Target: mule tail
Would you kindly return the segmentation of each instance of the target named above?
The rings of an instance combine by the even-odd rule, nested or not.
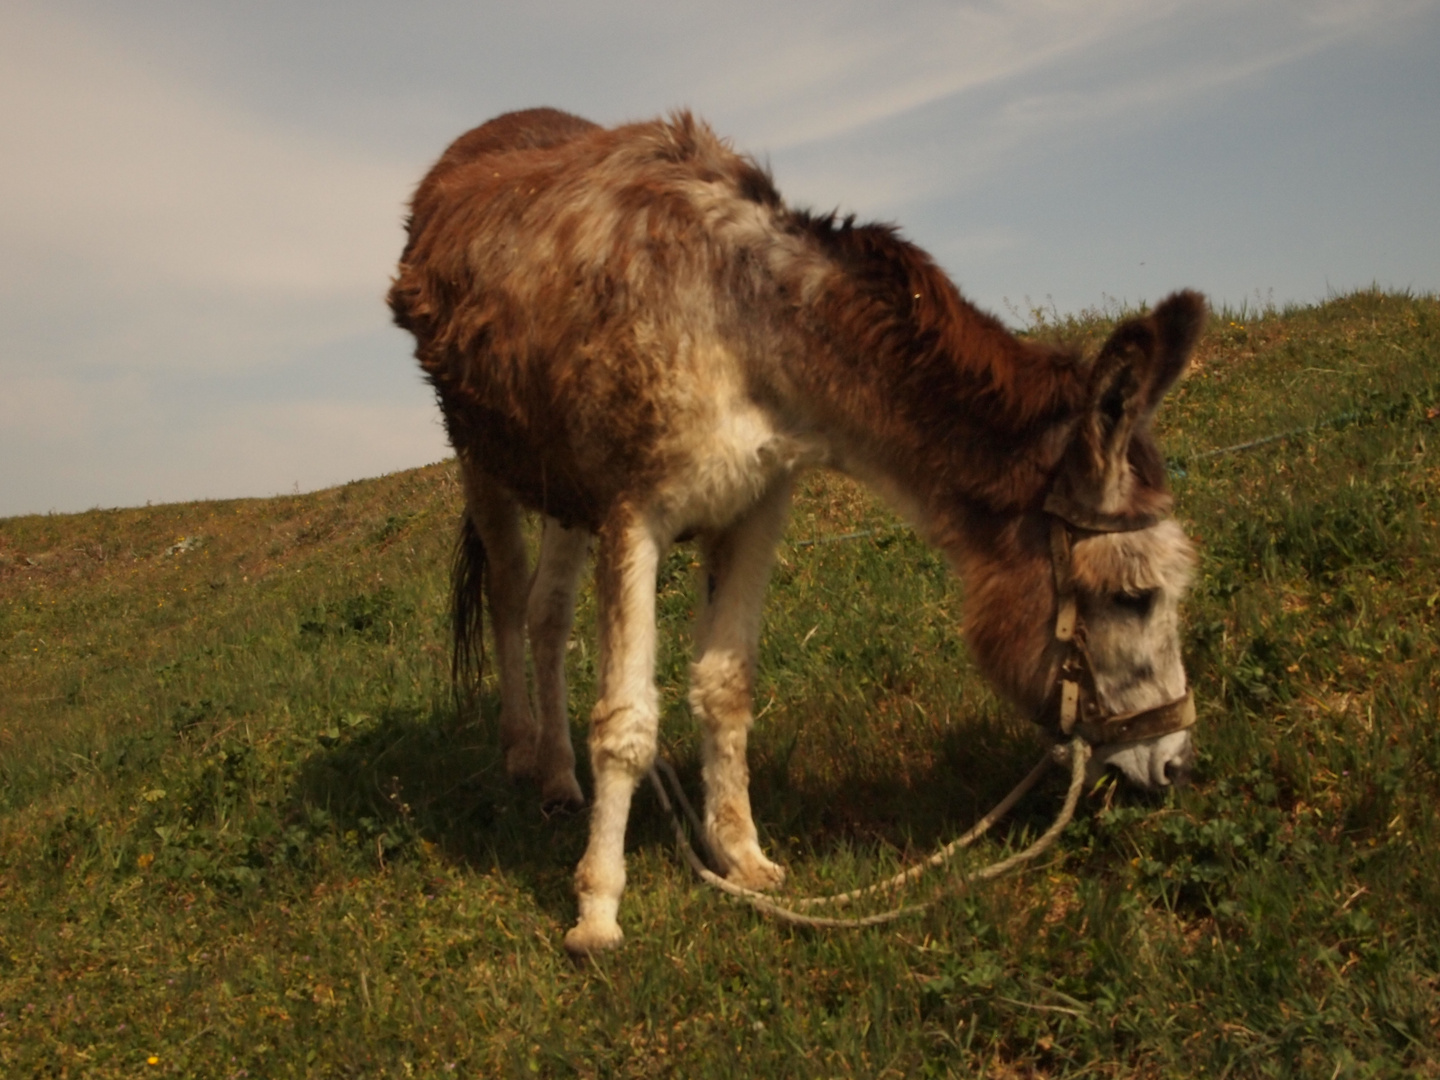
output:
[[[452,680],[458,704],[464,703],[477,693],[484,666],[483,616],[483,588],[488,560],[485,546],[467,511],[462,517],[452,563]]]

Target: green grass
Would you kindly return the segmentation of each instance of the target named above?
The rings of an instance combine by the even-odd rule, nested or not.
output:
[[[696,884],[673,852],[668,824],[646,790],[631,817],[624,950],[576,967],[559,944],[575,913],[569,878],[585,841],[585,816],[542,817],[532,791],[511,789],[496,755],[494,682],[486,682],[480,717],[458,716],[447,683],[446,568],[460,496],[451,464],[304,496],[0,519],[0,1076],[137,1076],[774,1076],[1440,1076],[1440,302],[1368,291],[1310,308],[1217,313],[1193,373],[1162,414],[1179,510],[1203,553],[1186,639],[1204,747],[1195,785],[1157,800],[1102,784],[1040,867],[887,929],[827,934],[784,929]],[[1042,745],[979,681],[956,633],[963,599],[939,559],[854,486],[818,476],[804,488],[768,600],[752,756],[753,798],[763,836],[802,890],[867,881],[959,832],[1022,775]],[[681,547],[662,568],[662,737],[692,791],[698,791],[697,742],[682,699],[694,553]],[[1058,773],[1023,802],[978,860],[1045,827],[1064,786]],[[594,693],[593,607],[586,591],[571,660],[573,714],[583,718]],[[1031,333],[1101,338],[1109,315],[1036,320]],[[1287,430],[1293,435],[1242,451],[1212,452]]]

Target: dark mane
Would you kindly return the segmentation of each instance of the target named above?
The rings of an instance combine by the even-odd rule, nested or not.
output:
[[[1086,405],[1087,371],[1076,351],[1028,342],[1011,334],[998,319],[967,302],[930,257],[887,224],[855,225],[853,218],[795,212],[794,225],[842,270],[819,309],[818,321],[829,328],[834,357],[850,367],[862,399],[854,404],[866,424],[886,424],[882,437],[888,443],[908,430],[921,438],[906,450],[925,456],[924,471],[939,489],[964,492],[982,502],[1007,509],[1035,504],[1052,476],[1074,420]]]

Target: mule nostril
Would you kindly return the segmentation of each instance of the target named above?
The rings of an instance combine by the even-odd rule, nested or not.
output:
[[[1191,770],[1191,764],[1189,760],[1183,759],[1172,759],[1165,764],[1164,771],[1166,782],[1177,787],[1186,785],[1189,781]]]

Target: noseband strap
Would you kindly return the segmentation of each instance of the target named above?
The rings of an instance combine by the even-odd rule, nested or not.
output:
[[[1085,512],[1081,522],[1069,516],[1075,505],[1052,494],[1044,506],[1051,515],[1050,541],[1057,596],[1057,612],[1053,636],[1067,648],[1059,676],[1058,725],[1062,736],[1077,733],[1093,746],[1132,742],[1184,730],[1195,724],[1196,716],[1192,693],[1188,690],[1178,699],[1150,709],[1121,714],[1104,712],[1096,690],[1093,664],[1087,647],[1084,624],[1080,616],[1072,559],[1073,531],[1076,527],[1103,532],[1133,531],[1156,523],[1149,519],[1131,519],[1109,514]]]
[[[1196,723],[1196,713],[1192,693],[1188,689],[1182,697],[1171,702],[1151,709],[1125,714],[1113,714],[1095,722],[1082,720],[1074,725],[1074,730],[1093,746],[1138,741],[1187,729]]]

